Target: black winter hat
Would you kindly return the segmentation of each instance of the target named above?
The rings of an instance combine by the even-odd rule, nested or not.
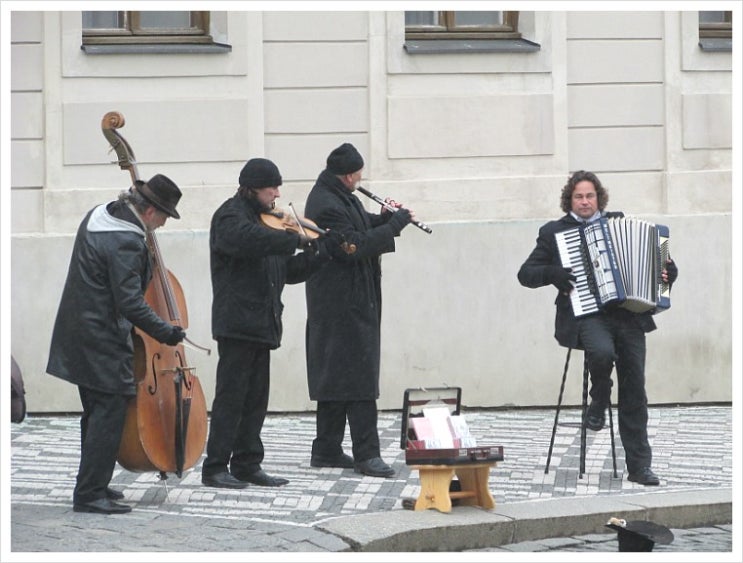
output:
[[[349,143],[344,143],[331,152],[327,159],[327,169],[332,173],[338,175],[350,174],[356,172],[364,167],[364,161],[361,155],[355,147]]]
[[[674,538],[673,533],[666,527],[653,522],[637,520],[633,521],[626,521],[622,519],[615,518],[611,518],[605,526],[617,531],[618,535],[618,550],[621,552],[647,552],[652,551],[655,543],[664,544],[668,544],[672,542]]]
[[[181,197],[182,193],[175,183],[167,177],[161,174],[157,174],[146,182],[139,180],[135,181],[135,186],[138,193],[146,200],[157,208],[171,217],[176,219],[180,219],[180,214],[176,211],[176,207]]]
[[[282,179],[278,167],[270,160],[263,158],[253,158],[248,161],[241,170],[239,177],[239,186],[249,188],[258,189],[268,187],[277,187],[282,185]]]

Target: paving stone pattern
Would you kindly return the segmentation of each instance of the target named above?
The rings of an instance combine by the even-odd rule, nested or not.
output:
[[[325,526],[346,516],[388,514],[391,522],[410,522],[401,500],[419,496],[418,472],[406,466],[400,444],[400,412],[382,412],[379,423],[384,458],[398,471],[393,479],[376,479],[339,469],[315,469],[308,466],[315,424],[314,414],[272,414],[267,418],[263,435],[267,451],[265,470],[291,479],[289,485],[278,488],[249,487],[239,491],[203,487],[200,482],[201,460],[179,479],[172,475],[162,482],[155,473],[132,473],[117,467],[112,484],[123,491],[134,512],[120,517],[74,513],[70,504],[79,457],[79,417],[29,417],[21,424],[11,425],[10,504],[10,542],[0,541],[0,557],[25,555],[34,561],[58,561],[61,553],[78,552],[78,560],[116,552],[133,553],[142,561],[181,560],[181,553],[208,553],[215,562],[219,553],[244,552],[277,553],[281,561],[315,552],[327,553],[357,551],[350,538],[328,531]],[[625,480],[622,448],[617,435],[618,478],[612,478],[609,432],[589,433],[585,475],[578,478],[579,430],[573,426],[560,426],[549,473],[543,473],[554,416],[554,410],[465,410],[464,414],[480,445],[504,445],[505,459],[491,470],[489,486],[499,506],[552,498],[619,496],[648,490],[697,493],[717,487],[730,489],[732,481],[732,409],[728,406],[652,407],[649,428],[655,451],[655,468],[662,478],[661,487],[646,488]],[[617,551],[616,536],[612,533],[564,538],[559,537],[496,547],[478,551],[535,552],[574,551]],[[669,546],[656,546],[656,551],[706,551],[705,560],[711,563],[710,552],[731,556],[732,532],[730,525],[688,530],[674,530],[677,539]],[[578,409],[564,410],[560,420],[575,425],[579,417]],[[357,520],[347,520],[352,529]],[[479,538],[471,545],[483,545]]]
[[[378,416],[383,458],[398,471],[392,479],[376,479],[356,474],[352,470],[311,468],[309,464],[311,445],[316,430],[313,413],[268,415],[262,436],[267,451],[263,468],[269,473],[288,478],[291,483],[279,489],[252,487],[238,491],[205,487],[200,483],[202,459],[179,479],[172,474],[163,482],[156,473],[131,473],[117,466],[111,485],[125,491],[126,501],[138,511],[167,515],[177,514],[208,518],[238,518],[243,522],[267,522],[297,526],[311,526],[337,516],[402,509],[402,498],[419,496],[418,472],[407,467],[400,445],[400,412],[383,412]],[[586,471],[582,479],[578,475],[580,442],[578,429],[568,426],[559,426],[549,473],[543,473],[555,414],[552,409],[464,410],[464,415],[479,445],[504,445],[504,460],[490,472],[490,487],[497,504],[558,497],[636,493],[646,489],[624,478],[624,457],[618,432],[616,438],[618,478],[613,478],[609,430],[588,433]],[[650,408],[649,434],[654,451],[654,468],[664,488],[680,491],[700,487],[732,487],[732,412],[729,406],[703,406]],[[11,426],[11,499],[13,506],[28,505],[70,508],[79,457],[79,417],[28,417],[23,423]],[[579,409],[562,410],[561,422],[578,422]],[[350,453],[350,441],[347,435],[345,446]]]

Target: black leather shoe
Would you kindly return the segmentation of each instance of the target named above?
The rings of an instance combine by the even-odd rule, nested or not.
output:
[[[585,427],[593,431],[599,431],[603,429],[605,424],[605,414],[606,406],[596,402],[592,401],[587,409]]]
[[[336,457],[312,456],[310,463],[311,467],[320,468],[354,468],[354,461],[352,457],[344,453],[343,453]]]
[[[121,492],[117,490],[107,487],[106,490],[106,496],[108,499],[115,500],[120,500],[124,498],[124,494]]]
[[[117,503],[107,498],[102,498],[86,503],[78,503],[73,505],[73,511],[76,512],[96,513],[105,514],[121,514],[131,512],[132,507],[124,504]]]
[[[270,476],[261,469],[257,471],[249,474],[240,474],[237,478],[240,482],[251,483],[258,486],[273,487],[277,487],[285,485],[289,483],[287,479]]]
[[[643,485],[648,486],[657,486],[661,483],[659,479],[649,467],[641,468],[637,473],[628,473],[628,480],[632,482],[636,482]]]
[[[249,483],[239,480],[229,473],[227,472],[222,472],[212,475],[202,475],[202,485],[219,488],[242,489],[247,487]]]
[[[360,462],[354,463],[354,472],[375,477],[391,477],[395,475],[395,471],[380,458],[376,457]]]

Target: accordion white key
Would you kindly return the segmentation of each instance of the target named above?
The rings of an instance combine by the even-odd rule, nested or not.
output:
[[[570,269],[576,278],[570,297],[574,315],[580,317],[595,313],[610,305],[615,305],[638,313],[649,312],[656,313],[670,308],[670,286],[662,280],[661,274],[669,255],[669,227],[630,217],[602,219],[560,232],[555,235],[562,266]]]

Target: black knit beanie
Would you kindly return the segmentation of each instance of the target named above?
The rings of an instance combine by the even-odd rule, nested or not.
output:
[[[356,172],[364,167],[364,161],[361,155],[353,145],[349,143],[344,143],[331,152],[327,159],[327,169],[332,173],[338,175],[350,174]]]
[[[241,170],[239,177],[239,185],[242,187],[258,189],[268,187],[276,187],[282,185],[282,179],[278,167],[270,160],[263,158],[253,158],[248,161]]]

